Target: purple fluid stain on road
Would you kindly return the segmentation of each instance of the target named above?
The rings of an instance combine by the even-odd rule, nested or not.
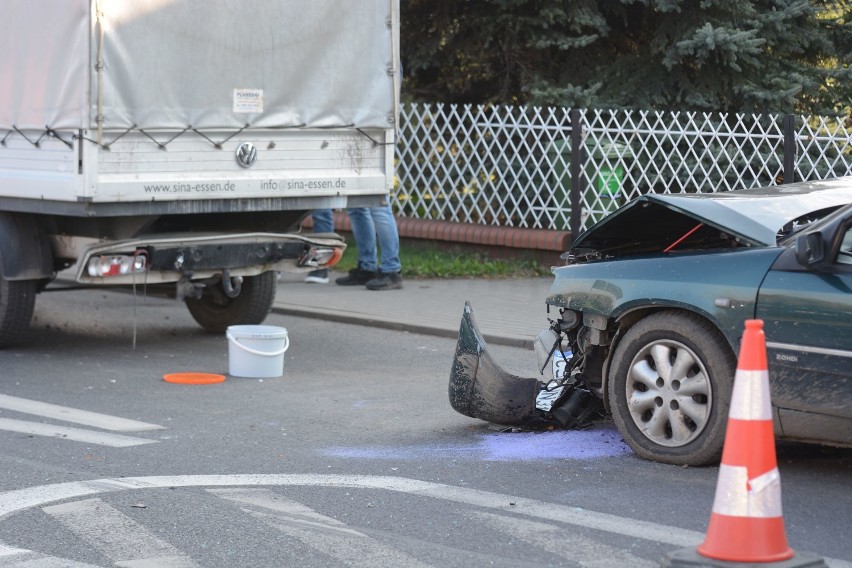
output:
[[[465,445],[452,444],[399,447],[333,447],[320,451],[325,455],[334,457],[364,459],[409,459],[434,457],[496,461],[586,460],[621,456],[632,452],[615,430],[610,428],[594,428],[587,430],[562,430],[543,432],[504,432],[479,435],[477,442]]]
[[[583,431],[572,430],[539,433],[529,432],[512,434],[506,433],[485,436],[482,444],[489,460],[502,461],[564,459],[580,460],[619,456],[630,452],[629,448],[622,440],[617,432],[606,430],[587,430]]]

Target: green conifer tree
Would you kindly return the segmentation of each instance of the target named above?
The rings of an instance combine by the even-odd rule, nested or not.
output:
[[[852,1],[843,0],[407,0],[402,3],[402,52],[406,75],[404,92],[410,99],[443,102],[548,105],[606,108],[831,114],[849,112],[852,74]]]

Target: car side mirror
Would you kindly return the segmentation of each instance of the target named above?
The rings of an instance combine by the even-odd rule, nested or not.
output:
[[[796,243],[796,256],[797,260],[802,266],[811,267],[821,264],[824,260],[825,255],[822,234],[821,232],[814,232],[798,236]]]

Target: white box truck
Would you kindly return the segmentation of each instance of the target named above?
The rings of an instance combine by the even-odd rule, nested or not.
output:
[[[36,295],[48,288],[58,273],[72,273],[79,285],[168,287],[206,330],[222,332],[230,325],[260,323],[272,309],[278,271],[310,271],[336,263],[346,245],[339,235],[293,232],[310,209],[373,206],[384,203],[392,184],[394,138],[399,102],[399,0],[7,0],[0,18],[0,347],[14,341],[31,322]]]

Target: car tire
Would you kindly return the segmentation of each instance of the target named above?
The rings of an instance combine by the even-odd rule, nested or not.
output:
[[[19,339],[21,334],[29,325],[33,317],[37,284],[36,280],[10,281],[5,278],[2,267],[2,262],[0,262],[0,348],[12,345]]]
[[[681,465],[705,465],[718,462],[723,448],[734,375],[736,371],[736,357],[724,337],[710,322],[694,314],[675,311],[662,311],[645,317],[630,328],[619,342],[614,352],[608,375],[608,398],[613,419],[623,438],[640,457],[660,462]]]
[[[271,311],[276,294],[277,282],[276,272],[267,272],[259,275],[244,278],[238,295],[234,298],[227,297],[219,286],[209,286],[204,289],[200,298],[186,298],[185,303],[191,315],[200,326],[209,332],[224,333],[230,325],[250,325],[262,323]]]

